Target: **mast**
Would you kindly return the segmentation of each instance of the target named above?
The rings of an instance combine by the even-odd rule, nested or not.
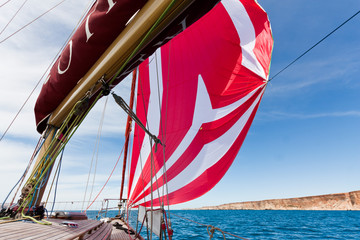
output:
[[[24,200],[28,198],[34,182],[39,183],[37,179],[33,179],[42,163],[41,159],[45,159],[49,160],[45,167],[48,171],[46,175],[50,176],[52,167],[56,158],[58,150],[65,145],[58,140],[52,141],[52,139],[57,136],[56,131],[57,128],[64,129],[68,125],[63,123],[71,115],[75,105],[82,102],[86,102],[88,98],[99,91],[102,87],[104,82],[110,82],[115,79],[106,79],[106,77],[116,75],[120,70],[124,68],[134,55],[137,54],[163,30],[173,19],[179,15],[189,6],[195,1],[193,0],[184,0],[180,1],[164,0],[149,0],[134,18],[108,48],[93,66],[84,76],[55,110],[51,114],[47,123],[48,127],[45,135],[48,135],[48,139],[41,149],[38,158],[38,160],[27,182],[22,189],[23,193],[19,201],[21,205],[24,205]],[[35,206],[39,206],[47,184],[47,180],[38,185],[39,190]],[[65,131],[76,130],[76,125],[81,123],[81,118],[76,124],[72,123],[70,128]],[[161,17],[163,17],[161,22],[154,29],[153,27]],[[148,34],[147,38],[144,42],[143,38]],[[151,28],[152,32],[147,34]],[[48,157],[47,153],[52,153]]]
[[[56,151],[60,148],[61,144],[60,140],[54,139],[56,132],[56,128],[48,128],[45,133],[46,137],[42,146],[39,152],[39,154],[31,174],[29,178],[23,188],[21,196],[18,202],[19,205],[24,207],[39,206],[47,184],[52,168],[54,164],[54,158],[56,158]],[[31,195],[34,200],[35,194],[37,195],[35,201],[31,200],[30,197]],[[43,178],[44,174],[49,177]]]
[[[127,121],[125,135],[125,147],[123,163],[122,176],[121,186],[120,195],[120,202],[123,198],[123,191],[125,179],[126,164],[127,158],[128,148],[130,135],[131,129],[132,119],[128,114]],[[133,109],[134,100],[134,96],[136,81],[136,70],[134,70],[133,73],[131,89],[131,93],[129,105],[130,109]]]

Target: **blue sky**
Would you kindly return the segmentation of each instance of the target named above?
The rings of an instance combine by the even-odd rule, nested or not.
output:
[[[218,185],[206,195],[194,201],[176,206],[176,208],[196,207],[234,202],[290,197],[297,197],[359,190],[360,144],[360,99],[359,95],[360,85],[360,45],[360,16],[357,16],[297,62],[270,82],[251,128],[238,155],[229,171]],[[19,108],[54,57],[81,15],[78,10],[86,6],[87,2],[83,1],[71,2],[69,1],[10,39],[0,44],[0,79],[2,87],[0,91],[0,133],[4,131]],[[343,2],[335,1],[286,1],[263,0],[258,1],[267,12],[271,22],[275,42],[270,75],[274,75],[284,67],[353,14],[360,10],[360,2],[356,0]],[[98,126],[105,99],[99,103],[66,149],[59,187],[59,200],[82,200]],[[17,181],[26,165],[38,138],[32,112],[35,96],[33,96],[5,138],[0,143],[0,201],[4,198],[13,184]],[[123,142],[125,116],[110,98],[107,105],[106,119],[100,149],[96,181],[94,189],[96,193],[105,181],[120,153]],[[53,0],[38,5],[35,0],[28,3],[36,7],[23,10],[0,36],[0,41],[57,2]],[[0,8],[0,29],[2,29],[20,3],[13,3]],[[116,174],[109,183],[109,187],[100,198],[109,197],[118,197],[118,184],[120,177]],[[125,97],[128,95],[129,81],[116,88],[116,92]]]

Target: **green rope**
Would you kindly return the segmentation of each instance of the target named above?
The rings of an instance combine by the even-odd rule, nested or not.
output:
[[[33,181],[35,174],[39,174],[40,168],[46,167],[43,172],[35,183],[34,186],[23,201],[19,209],[23,208],[21,213],[23,216],[41,224],[48,224],[49,222],[42,223],[31,217],[24,215],[24,204],[28,205],[27,201],[31,197],[39,183],[41,182],[45,175],[53,164],[59,154],[71,138],[83,121],[89,112],[101,96],[103,91],[101,91],[86,112],[78,116],[74,120],[65,132],[63,138],[66,140],[61,143],[60,140],[55,147],[56,142],[60,135],[66,128],[74,113],[77,106],[83,102],[79,100],[74,106],[70,112],[62,125],[58,130],[46,151],[39,163],[35,168],[25,185],[30,183],[30,181]],[[150,35],[163,19],[170,10],[176,1],[172,0],[172,1],[150,29],[149,30],[144,37],[119,69],[110,81],[109,86],[113,82],[124,69],[129,62],[135,55],[148,39]],[[51,160],[50,162],[46,164],[45,160],[47,156],[50,156]],[[55,150],[57,150],[54,152],[49,152]]]
[[[22,217],[25,219],[29,219],[34,222],[42,225],[52,225],[52,222],[47,221],[43,219],[43,220],[40,221],[35,219],[35,218],[28,216],[27,216],[23,213],[24,209],[21,213]]]
[[[45,166],[46,167],[40,176],[35,183],[34,186],[23,201],[19,208],[20,210],[22,207],[22,216],[26,206],[28,206],[27,200],[32,196],[37,186],[41,182],[45,175],[53,164],[59,154],[63,149],[74,133],[78,127],[74,128],[75,124],[77,124],[82,121],[85,116],[89,111],[89,109],[85,114],[81,114],[77,116],[65,132],[63,137],[64,141],[62,147],[60,140],[55,147],[56,142],[60,135],[65,129],[68,125],[69,122],[72,118],[77,106],[83,102],[79,100],[74,106],[68,115],[64,122],[60,128],[57,133],[54,134],[55,136],[51,142],[44,155],[36,167],[31,176],[27,182],[27,184],[33,181],[35,174],[39,174],[39,169]],[[51,156],[51,161],[45,165],[45,160],[47,156]],[[69,135],[71,131],[73,131],[70,136]],[[57,150],[54,152],[49,152],[52,151]]]

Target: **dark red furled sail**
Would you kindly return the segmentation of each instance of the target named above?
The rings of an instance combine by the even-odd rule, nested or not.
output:
[[[116,1],[110,0],[97,0],[94,4],[51,69],[48,78],[44,84],[35,106],[35,112],[36,122],[39,132],[43,131],[46,125],[42,124],[50,113],[54,110],[74,87],[90,68],[98,59],[125,27],[128,21],[146,2],[146,0],[120,0]]]
[[[50,115],[59,105],[105,51],[124,29],[130,18],[140,9],[146,4],[147,0],[98,0],[94,4],[80,25],[51,69],[46,81],[43,86],[35,106],[35,116],[38,132],[41,133],[45,130],[48,119]],[[219,0],[195,0],[178,16],[174,19],[170,19],[168,25],[151,41],[138,53],[133,57],[113,83],[114,86],[125,77],[137,66],[157,49],[193,23],[216,5]]]

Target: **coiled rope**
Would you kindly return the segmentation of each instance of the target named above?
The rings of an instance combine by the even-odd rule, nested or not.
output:
[[[224,231],[223,230],[212,225],[209,225],[197,222],[193,220],[177,215],[172,212],[172,216],[173,215],[182,219],[188,221],[195,223],[202,226],[207,227],[207,231],[210,240],[213,238],[213,234],[214,234],[216,230],[222,233],[224,240],[226,240],[226,238],[225,234],[232,236],[236,238],[242,239],[244,240],[248,240],[248,239],[238,236],[228,232]]]

